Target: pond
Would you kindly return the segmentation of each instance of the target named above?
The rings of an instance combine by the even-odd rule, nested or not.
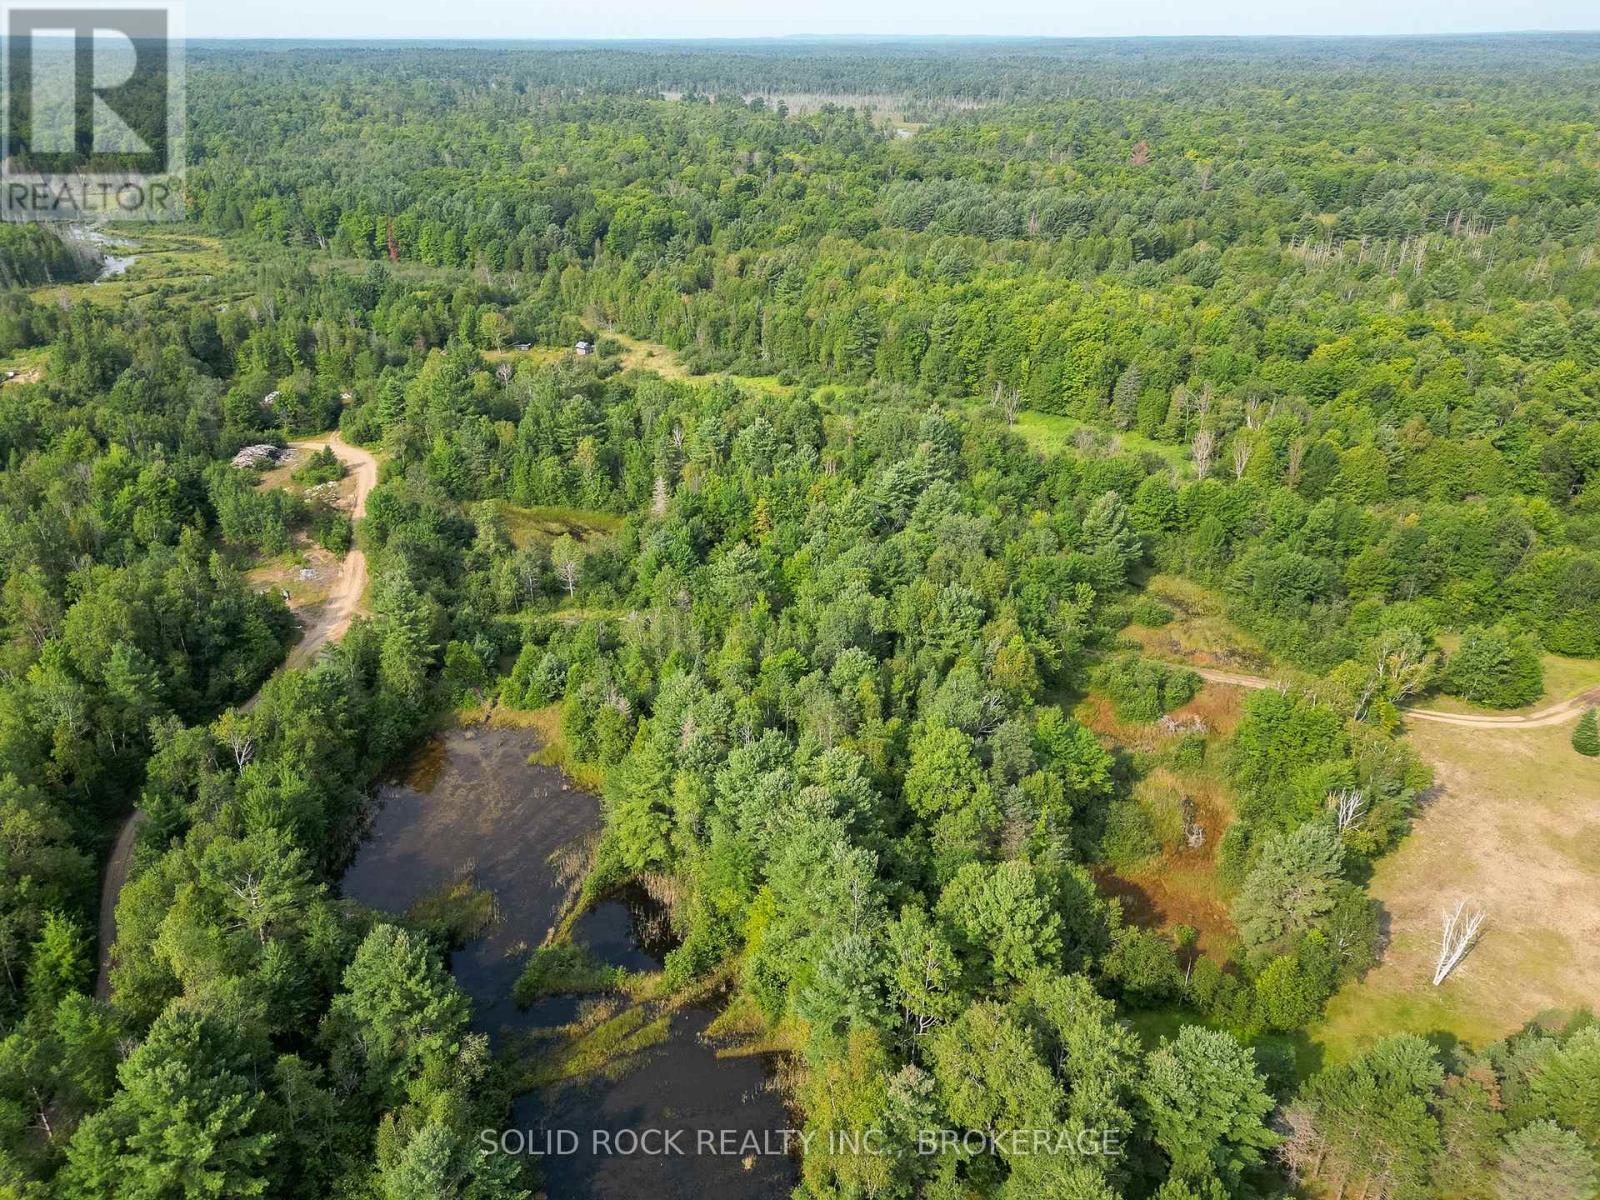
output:
[[[475,1023],[501,1050],[520,1049],[544,1031],[574,1019],[582,1006],[576,997],[550,997],[521,1010],[511,997],[526,951],[539,945],[563,913],[586,842],[596,835],[601,814],[597,798],[573,786],[558,769],[528,763],[538,743],[525,731],[477,726],[433,738],[403,781],[382,786],[370,831],[342,882],[345,896],[397,914],[470,873],[476,885],[493,894],[495,915],[486,932],[451,955],[451,972],[473,1001]],[[543,1185],[550,1197],[605,1200],[714,1197],[718,1200],[760,1200],[787,1196],[797,1180],[794,1161],[780,1151],[791,1120],[770,1083],[769,1065],[757,1056],[722,1057],[702,1035],[717,1013],[693,1004],[670,1012],[664,1038],[643,1050],[619,1078],[595,1077],[518,1096],[511,1119],[512,1143],[553,1148],[539,1163]],[[574,924],[571,937],[608,965],[634,970],[656,970],[664,950],[653,905],[641,891],[595,906]]]

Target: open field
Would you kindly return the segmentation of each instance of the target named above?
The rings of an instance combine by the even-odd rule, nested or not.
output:
[[[0,386],[28,384],[38,382],[42,377],[50,356],[48,349],[38,348],[15,351],[8,355],[0,356]]]
[[[291,610],[299,615],[328,602],[339,571],[339,558],[305,539],[297,548],[251,567],[245,576],[257,590],[271,590],[286,593],[286,602]]]
[[[776,393],[788,392],[788,386],[779,383],[776,375],[759,376],[720,372],[697,376],[691,372],[678,353],[663,345],[604,328],[599,336],[616,342],[623,347],[619,360],[624,370],[643,370],[653,372],[669,379],[681,379],[695,377],[710,379],[726,379],[748,389]]]
[[[507,348],[483,351],[484,360],[494,363],[509,362],[514,364],[525,361],[541,366],[553,363],[567,355],[569,351],[563,348],[530,346],[526,349]]]
[[[1239,716],[1240,695],[1237,689],[1207,685],[1191,702],[1171,714],[1180,719],[1200,718],[1213,733],[1206,762],[1182,768],[1163,761],[1151,767],[1134,786],[1133,798],[1146,810],[1162,849],[1145,864],[1120,870],[1101,868],[1093,873],[1100,893],[1121,900],[1124,917],[1133,925],[1170,933],[1181,924],[1196,929],[1200,949],[1220,962],[1229,959],[1237,936],[1214,862],[1219,839],[1234,817],[1233,796],[1223,773],[1221,740],[1230,734]],[[1074,716],[1112,745],[1166,760],[1178,738],[1154,725],[1119,722],[1107,700],[1093,694],[1075,707]],[[1185,844],[1184,804],[1205,837],[1197,848]]]
[[[1600,994],[1600,763],[1578,756],[1569,746],[1570,724],[1532,729],[1485,730],[1418,722],[1410,728],[1410,741],[1436,772],[1436,791],[1400,848],[1379,864],[1370,890],[1383,907],[1391,941],[1379,966],[1331,1000],[1326,1019],[1312,1035],[1326,1044],[1331,1058],[1343,1057],[1382,1033],[1405,1030],[1482,1044],[1509,1033],[1546,1009],[1593,1005]],[[1441,907],[1465,895],[1483,904],[1490,917],[1478,947],[1441,988],[1430,985]]]
[[[601,336],[617,342],[624,348],[619,361],[625,370],[639,369],[653,372],[670,379],[687,378],[690,373],[678,355],[667,347],[610,330],[602,332]]]
[[[344,582],[345,560],[319,546],[302,530],[295,535],[293,547],[285,553],[254,565],[246,576],[256,588],[282,592],[289,607],[300,619],[314,622],[320,609],[329,603]],[[316,449],[311,443],[292,444],[280,465],[259,473],[256,487],[263,489],[280,489],[301,497],[312,491],[347,513],[353,513],[375,480],[375,473],[367,477],[349,467],[341,478],[311,489],[292,477]]]
[[[1406,722],[1411,745],[1434,769],[1437,785],[1404,843],[1378,865],[1370,889],[1382,908],[1389,943],[1379,966],[1332,998],[1322,1024],[1311,1032],[1329,1059],[1338,1060],[1384,1033],[1405,1030],[1481,1046],[1513,1031],[1544,1011],[1592,1005],[1600,995],[1600,763],[1577,755],[1568,744],[1575,714],[1542,725],[1471,727],[1417,719]],[[1248,675],[1282,676],[1267,654],[1223,615],[1218,600],[1204,588],[1172,576],[1155,576],[1147,589],[1177,614],[1173,622],[1158,628],[1130,626],[1126,633],[1157,658]],[[1126,894],[1129,912],[1139,923],[1167,927],[1183,912],[1202,916],[1206,894],[1193,872],[1163,858],[1156,869],[1105,886],[1108,893]],[[1441,908],[1464,896],[1482,903],[1491,916],[1479,946],[1441,988],[1431,986]],[[1493,718],[1540,712],[1600,683],[1600,662],[1546,655],[1545,697],[1523,709],[1499,713],[1447,698],[1427,700],[1429,709]],[[1218,692],[1242,697],[1240,689],[1207,684],[1195,704]]]

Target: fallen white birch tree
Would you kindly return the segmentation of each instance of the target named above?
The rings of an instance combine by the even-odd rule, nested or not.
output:
[[[1487,915],[1481,908],[1462,898],[1453,909],[1442,912],[1441,942],[1433,980],[1434,986],[1439,986],[1465,957],[1477,940]]]

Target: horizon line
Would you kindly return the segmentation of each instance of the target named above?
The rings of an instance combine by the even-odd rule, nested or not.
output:
[[[1376,31],[1212,33],[1017,34],[884,32],[880,33],[832,33],[661,35],[468,35],[424,34],[386,37],[252,33],[189,35],[185,41],[278,41],[371,44],[391,44],[440,42],[462,44],[582,44],[611,43],[696,44],[712,42],[915,42],[919,41],[1010,42],[1077,42],[1230,40],[1235,41],[1307,40],[1426,40],[1465,38],[1600,35],[1599,25],[1592,27],[1536,27],[1406,32]]]

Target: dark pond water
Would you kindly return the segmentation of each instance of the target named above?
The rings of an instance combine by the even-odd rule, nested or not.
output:
[[[526,950],[539,945],[559,917],[571,883],[561,870],[599,826],[597,798],[571,786],[557,769],[527,763],[537,743],[522,731],[479,727],[451,732],[435,739],[412,765],[406,781],[383,786],[370,833],[342,881],[346,896],[397,914],[471,871],[475,884],[494,894],[496,918],[484,935],[452,954],[451,971],[474,1002],[474,1023],[500,1045],[572,1020],[580,1008],[578,997],[550,997],[523,1011],[510,998]],[[769,1085],[767,1063],[750,1056],[720,1058],[701,1035],[716,1013],[700,1007],[674,1012],[668,1035],[622,1077],[567,1084],[517,1098],[511,1124],[515,1138],[563,1150],[540,1160],[542,1182],[551,1200],[760,1200],[787,1196],[795,1182],[794,1162],[775,1150],[792,1122]],[[664,950],[648,897],[635,893],[597,906],[577,921],[571,935],[603,962],[630,970],[655,969]],[[648,1132],[646,1149],[628,1153],[630,1132]]]

